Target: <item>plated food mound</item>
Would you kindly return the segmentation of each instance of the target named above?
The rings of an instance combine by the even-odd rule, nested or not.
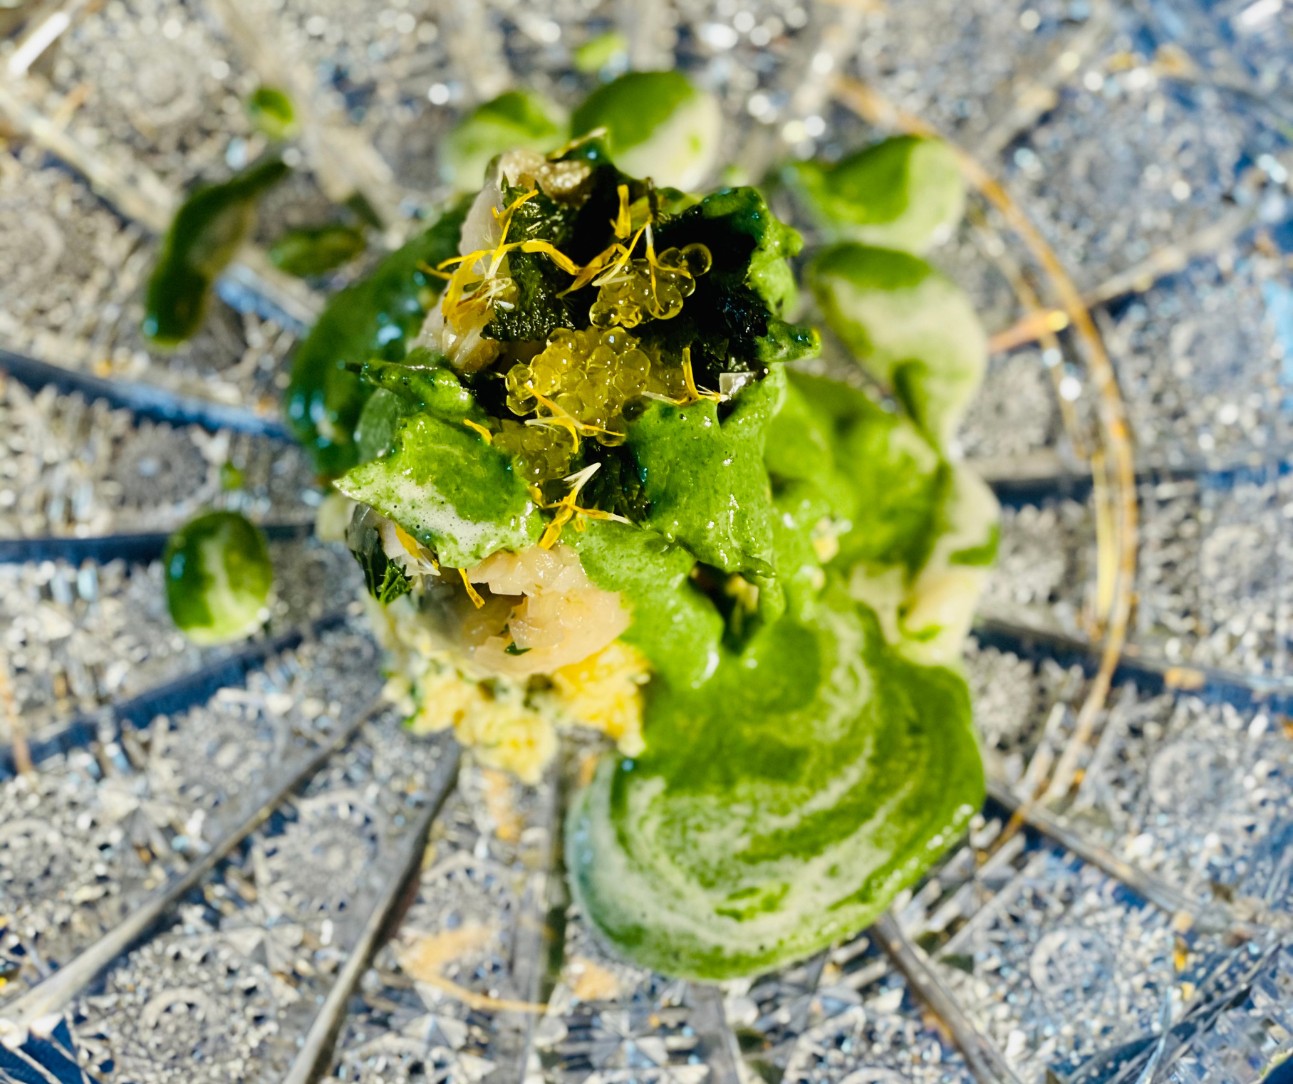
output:
[[[995,551],[996,507],[982,483],[948,459],[944,445],[979,377],[983,338],[953,287],[914,254],[840,239],[808,265],[819,308],[875,386],[871,391],[790,365],[819,354],[819,334],[787,319],[798,303],[792,263],[803,243],[752,187],[732,187],[697,196],[621,173],[596,137],[549,156],[514,150],[493,160],[482,191],[429,228],[418,244],[437,259],[417,261],[427,317],[404,348],[325,372],[306,418],[325,462],[346,467],[333,485],[355,503],[346,538],[363,568],[391,665],[391,686],[421,730],[449,729],[483,761],[536,782],[554,758],[563,728],[598,729],[614,743],[569,813],[566,859],[575,896],[591,921],[630,958],[673,974],[709,978],[751,973],[809,953],[867,923],[957,837],[984,795],[965,684],[954,668],[985,567]]]

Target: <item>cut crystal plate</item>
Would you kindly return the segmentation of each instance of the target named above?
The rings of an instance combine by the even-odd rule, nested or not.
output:
[[[22,0],[0,4],[0,1082],[349,1082],[766,1084],[1245,1084],[1267,1078],[1293,1046],[1293,6],[1280,0],[552,0]],[[961,149],[972,188],[968,221],[936,258],[972,295],[993,338],[990,370],[960,443],[1004,504],[1002,551],[967,657],[991,794],[968,839],[865,933],[791,969],[720,987],[673,981],[608,957],[566,898],[556,859],[566,780],[525,787],[463,761],[450,744],[411,737],[382,702],[378,655],[358,606],[362,583],[347,553],[311,537],[320,493],[277,413],[286,358],[320,306],[321,292],[275,272],[263,245],[286,225],[314,221],[357,187],[396,224],[443,195],[436,144],[463,109],[512,85],[531,85],[570,104],[595,82],[572,62],[579,45],[613,30],[628,42],[622,65],[683,68],[722,99],[726,161],[755,178],[789,155],[836,154],[889,131],[937,130]],[[304,127],[295,179],[273,197],[201,334],[165,355],[140,337],[141,288],[180,192],[251,160],[262,147],[242,103],[262,83],[289,90]],[[268,528],[279,586],[264,634],[232,648],[194,648],[168,622],[159,559],[167,532],[205,506],[238,508]]]

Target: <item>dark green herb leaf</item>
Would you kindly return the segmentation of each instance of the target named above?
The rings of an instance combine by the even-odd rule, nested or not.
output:
[[[393,562],[388,561],[381,584],[375,596],[379,602],[385,605],[404,594],[410,590],[410,580],[403,568]]]
[[[357,191],[348,197],[344,202],[345,207],[361,225],[379,231],[384,229],[384,222],[366,195]]]
[[[226,492],[232,492],[242,489],[245,484],[245,471],[229,459],[220,465],[219,477],[221,489]]]
[[[540,253],[512,252],[509,256],[510,274],[517,288],[517,296],[513,307],[506,311],[496,306],[493,318],[484,328],[484,336],[503,342],[543,342],[555,329],[573,325],[574,318],[564,299],[557,296],[571,281],[570,277],[555,266],[547,256]]]
[[[347,531],[347,544],[364,574],[366,588],[373,598],[385,605],[409,591],[411,587],[410,580],[402,568],[387,557],[376,524],[376,516],[370,508],[358,513],[352,521]]]
[[[788,261],[802,246],[800,235],[774,218],[758,190],[747,188],[720,189],[662,223],[657,232],[656,249],[702,242],[709,248],[714,262],[710,272],[700,277],[681,314],[672,320],[647,322],[638,330],[641,337],[675,353],[689,345],[697,378],[703,385],[715,387],[720,373],[756,371],[771,363],[782,363],[814,355],[821,345],[814,329],[785,322],[781,314],[795,303],[794,279]]]
[[[597,461],[601,466],[582,491],[585,499],[591,506],[627,518],[636,524],[647,521],[651,506],[646,491],[642,470],[632,450],[626,445],[608,447],[588,440],[584,445],[585,466]]]
[[[513,252],[509,256],[509,272],[517,288],[517,297],[512,309],[506,310],[496,307],[493,318],[483,331],[486,336],[504,342],[530,341],[543,342],[557,327],[576,326],[577,317],[570,302],[558,296],[571,282],[571,276],[560,270],[545,254]],[[558,202],[540,191],[517,208],[512,217],[508,235],[509,241],[542,239],[561,249],[570,238],[578,210],[570,205]],[[508,187],[504,192],[504,203],[509,205],[524,195],[525,189]]]
[[[939,957],[940,962],[970,975],[975,974],[975,959],[972,954],[952,953],[945,953]]]

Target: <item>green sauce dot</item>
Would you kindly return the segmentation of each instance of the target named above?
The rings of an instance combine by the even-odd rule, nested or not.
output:
[[[576,47],[572,55],[573,64],[577,71],[587,74],[593,74],[619,61],[626,56],[629,46],[628,40],[620,31],[610,31],[592,38]]]
[[[260,86],[250,94],[247,100],[247,110],[252,123],[267,137],[277,140],[287,139],[295,132],[296,126],[295,108],[290,97],[283,90],[270,86]]]
[[[217,511],[200,515],[176,531],[168,541],[163,558],[168,609],[176,625],[193,642],[201,645],[220,644],[244,638],[261,626],[272,583],[272,570],[267,543],[263,533],[243,516],[235,512]]]
[[[228,460],[221,464],[219,475],[221,489],[226,492],[232,492],[242,489],[245,484],[245,471],[233,462]]]
[[[328,224],[289,230],[273,243],[269,251],[270,260],[282,270],[297,277],[307,277],[325,274],[347,263],[362,253],[365,247],[364,234],[357,229],[342,224]]]

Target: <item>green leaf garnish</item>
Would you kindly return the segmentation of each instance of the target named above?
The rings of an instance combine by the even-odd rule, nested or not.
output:
[[[225,492],[233,492],[243,488],[246,481],[245,471],[232,461],[226,460],[220,465],[219,478],[221,490]]]

